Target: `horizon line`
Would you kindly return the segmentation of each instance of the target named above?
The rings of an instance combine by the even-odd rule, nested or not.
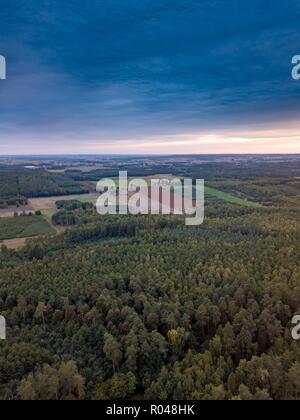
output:
[[[42,153],[34,154],[30,153],[20,154],[0,154],[0,158],[15,157],[33,157],[54,156],[52,157],[59,156],[116,156],[120,157],[133,156],[139,156],[143,157],[152,156],[173,157],[180,156],[300,156],[300,152],[294,152],[278,153],[280,152],[268,153],[259,152],[257,153],[174,153],[170,154],[164,153],[119,153]]]

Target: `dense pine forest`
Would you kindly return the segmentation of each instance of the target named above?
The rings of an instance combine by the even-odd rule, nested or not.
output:
[[[0,257],[0,313],[6,317],[8,325],[8,340],[0,343],[0,398],[5,399],[175,399],[231,400],[274,399],[300,399],[300,343],[291,338],[291,321],[293,316],[300,313],[300,248],[299,179],[275,179],[274,178],[240,183],[238,191],[255,199],[265,198],[264,206],[257,208],[243,207],[211,198],[207,200],[205,224],[187,229],[181,217],[143,216],[98,216],[92,207],[60,202],[54,220],[57,224],[74,225],[55,237],[29,240],[22,250],[14,251],[2,246]],[[234,192],[236,181],[230,183],[225,179],[214,183],[226,191]]]

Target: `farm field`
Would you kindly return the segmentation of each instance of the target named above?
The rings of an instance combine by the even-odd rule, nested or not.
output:
[[[4,240],[30,237],[54,233],[54,231],[47,221],[43,216],[31,215],[33,216],[22,216],[15,218],[0,218],[0,240]]]
[[[1,245],[5,245],[8,249],[14,250],[18,250],[25,246],[27,238],[14,238],[16,239],[3,240],[1,243]]]
[[[222,191],[218,189],[207,186],[205,186],[205,193],[206,197],[212,197],[224,201],[228,203],[235,204],[243,206],[257,208],[262,207],[262,205],[256,202],[249,200],[240,198],[228,193]],[[171,174],[166,175],[159,174],[143,178],[150,184],[151,179],[161,179],[159,180],[165,179],[170,181],[178,177]],[[116,183],[118,185],[119,178],[112,178]],[[97,181],[88,181],[96,185],[97,185]],[[128,182],[132,181],[134,178],[129,177]]]
[[[25,213],[27,214],[31,212],[33,212],[33,208],[28,205],[24,205],[22,206],[16,207],[12,207],[4,208],[0,209],[0,218],[4,218],[13,217],[16,212],[19,215],[23,214],[21,213]]]
[[[91,172],[96,170],[100,170],[103,169],[104,166],[102,165],[83,165],[81,166],[73,166],[67,169],[69,172],[73,170],[74,171],[78,171],[78,170],[86,173]]]
[[[172,180],[176,178],[180,178],[180,177],[170,174],[156,174],[156,175],[140,177],[128,177],[128,182],[129,182],[137,178],[139,179],[141,178],[145,180],[149,183],[150,183],[151,179],[158,179],[162,180],[163,179]],[[91,180],[87,180],[86,182],[94,185],[97,186],[97,185],[100,180],[99,178],[99,181]],[[119,177],[107,177],[110,179],[114,180],[118,186]]]
[[[81,202],[82,203],[96,203],[96,201],[99,196],[99,194],[81,194],[79,195],[75,195],[57,196],[38,198],[33,198],[29,200],[29,205],[35,210],[39,210],[43,211],[52,210],[56,211],[56,207],[55,203],[58,201],[64,201],[77,200]]]
[[[206,186],[205,189],[205,194],[212,197],[216,198],[229,203],[236,204],[243,206],[250,207],[254,207],[259,208],[257,207],[262,207],[261,204],[251,201],[244,199],[239,198],[231,194],[223,192],[217,189]]]
[[[65,229],[63,226],[52,226],[52,217],[57,211],[55,203],[60,200],[77,200],[83,203],[91,203],[95,204],[99,194],[74,194],[76,195],[57,196],[34,198],[28,200],[28,206],[12,207],[0,210],[0,241],[10,249],[18,249],[25,245],[26,238],[31,237],[36,237],[40,235],[44,235],[50,233],[62,233]],[[14,213],[18,213],[19,217],[23,213],[35,212],[36,211],[42,211],[42,216],[31,215],[31,216],[14,218]]]
[[[58,174],[64,174],[65,172],[65,170],[63,169],[49,169],[48,171],[49,173]]]

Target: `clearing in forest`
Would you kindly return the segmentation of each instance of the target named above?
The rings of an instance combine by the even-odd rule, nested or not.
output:
[[[205,194],[212,197],[216,198],[229,203],[236,204],[248,207],[254,207],[258,208],[263,206],[259,203],[240,198],[228,193],[223,192],[214,188],[213,188],[206,186],[205,189]]]
[[[47,221],[43,216],[32,215],[30,216],[21,216],[14,218],[0,218],[0,240],[5,240],[10,239],[30,237],[41,235],[50,234],[54,233],[54,231]]]

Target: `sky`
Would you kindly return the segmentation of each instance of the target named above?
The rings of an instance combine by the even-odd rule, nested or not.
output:
[[[148,0],[7,0],[0,3],[0,55],[5,56],[7,64],[7,80],[0,80],[0,154],[54,154],[77,153],[117,154],[250,153],[300,153],[300,81],[291,79],[292,57],[300,53],[300,4],[298,0]]]

